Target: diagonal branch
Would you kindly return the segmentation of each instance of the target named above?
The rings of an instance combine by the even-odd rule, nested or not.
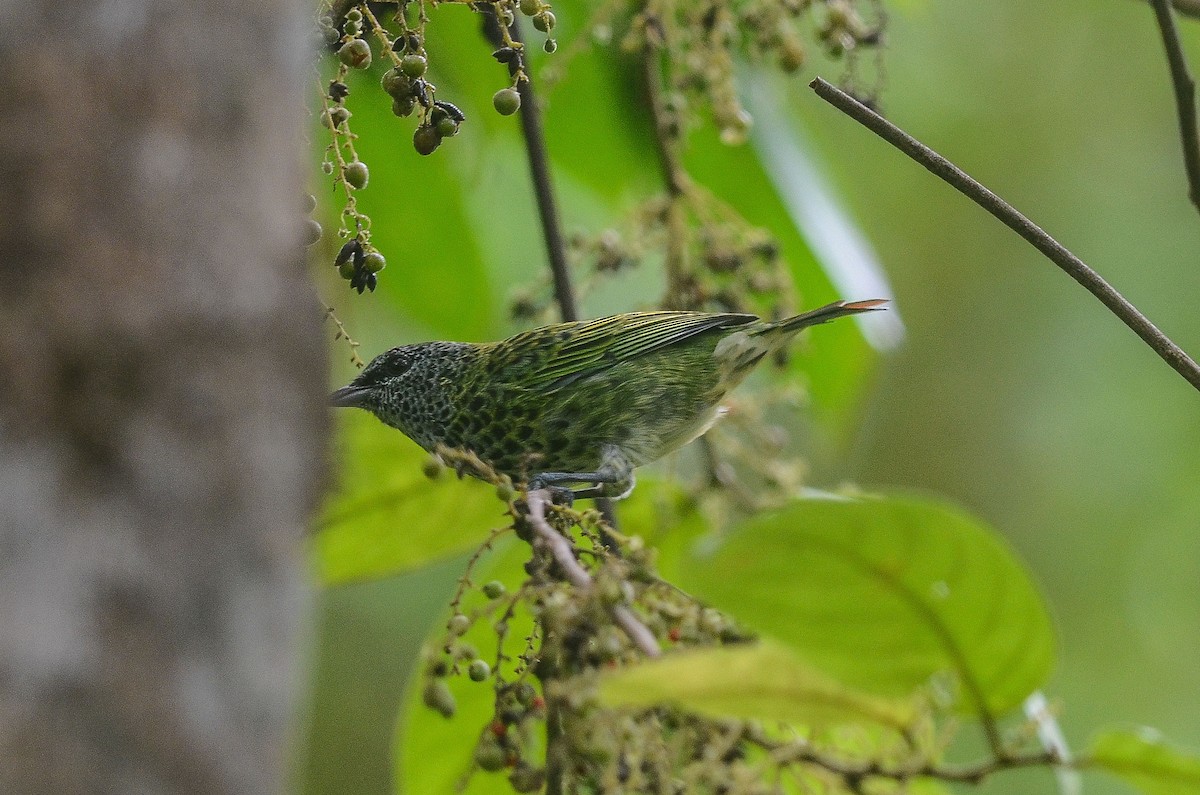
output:
[[[1200,137],[1197,127],[1195,84],[1184,55],[1170,0],[1150,0],[1159,27],[1168,61],[1176,102],[1185,169],[1189,186],[1189,199],[1200,211]]]
[[[1200,366],[1097,273],[1025,216],[952,163],[849,95],[818,77],[809,84],[820,97],[870,130],[965,195],[1018,234],[1094,295],[1133,331],[1169,365],[1195,388],[1200,390]]]
[[[550,549],[553,556],[566,575],[568,581],[577,588],[583,590],[591,587],[593,580],[576,558],[568,540],[551,526],[545,516],[545,509],[549,499],[548,491],[538,489],[527,494],[528,511],[527,515],[537,535]],[[614,605],[611,609],[615,623],[619,625],[642,653],[649,657],[661,657],[661,650],[654,635],[626,605]]]

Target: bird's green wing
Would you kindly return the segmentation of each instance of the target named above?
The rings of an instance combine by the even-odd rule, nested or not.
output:
[[[614,365],[659,350],[713,329],[743,326],[758,320],[754,315],[728,313],[662,312],[630,313],[536,330],[529,335],[546,334],[541,342],[550,353],[533,366],[528,379],[522,379],[529,387],[553,390]],[[512,340],[515,344],[526,334]]]

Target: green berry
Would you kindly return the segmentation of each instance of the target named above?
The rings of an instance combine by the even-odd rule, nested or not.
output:
[[[456,613],[450,619],[447,626],[449,631],[452,635],[459,636],[463,635],[471,626],[471,620],[464,614],[460,613]]]
[[[328,161],[324,161],[321,165],[321,170],[323,174],[328,175],[332,175],[334,168],[332,163]]]
[[[385,72],[381,80],[381,88],[388,94],[394,98],[399,98],[408,96],[411,92],[411,82],[407,75],[398,68],[393,68]]]
[[[527,682],[521,682],[517,687],[515,691],[515,698],[520,705],[527,707],[531,705],[537,696],[537,691],[535,687]]]
[[[482,586],[482,590],[485,596],[490,599],[496,599],[502,597],[506,592],[506,588],[504,584],[498,580],[492,580]]]
[[[454,715],[456,708],[455,700],[444,680],[437,679],[426,683],[423,692],[423,701],[426,706],[436,711],[448,719]]]
[[[507,754],[497,738],[489,732],[482,736],[473,753],[473,761],[482,769],[489,772],[495,772],[505,768],[507,760]]]
[[[547,10],[533,16],[533,27],[541,32],[549,32],[554,28],[556,21],[555,15],[551,11]]]
[[[376,251],[371,251],[364,256],[364,268],[370,273],[377,273],[383,270],[386,266],[386,261],[383,255]]]
[[[342,45],[338,52],[338,58],[344,64],[353,68],[364,69],[371,65],[371,49],[367,42],[361,39],[355,38]]]
[[[306,219],[305,232],[305,246],[310,246],[319,241],[322,235],[323,231],[320,223],[313,219]]]
[[[364,189],[368,183],[369,177],[369,172],[365,163],[356,160],[347,164],[343,171],[343,176],[348,184],[355,189]]]
[[[553,54],[557,49],[557,43],[555,39],[546,39],[543,45],[543,50],[548,54]]]
[[[343,263],[338,266],[338,271],[341,278],[349,280],[353,277],[355,270],[355,266],[354,261],[350,260]]]
[[[422,155],[428,155],[437,149],[441,142],[441,137],[433,126],[421,125],[414,131],[413,142],[415,150]]]
[[[411,53],[404,56],[401,61],[400,67],[403,73],[413,78],[421,77],[427,71],[427,60],[424,56],[415,53]]]
[[[479,682],[486,680],[491,675],[490,667],[487,662],[481,659],[475,659],[468,665],[468,676],[472,681]]]
[[[520,0],[519,7],[521,13],[527,16],[533,16],[539,13],[542,8],[541,0]]]
[[[363,17],[361,11],[357,8],[351,8],[345,15],[345,19],[350,22],[359,23],[362,21]]]
[[[357,36],[361,30],[361,21],[355,21],[348,19],[343,26],[343,31],[346,35]]]
[[[329,122],[335,127],[339,126],[351,117],[350,111],[343,107],[340,106],[329,109],[328,114]]]
[[[505,116],[512,115],[520,108],[521,100],[519,92],[514,88],[509,87],[498,91],[493,95],[493,104],[497,112]]]
[[[458,133],[459,125],[455,120],[447,116],[439,120],[435,126],[435,130],[440,138],[452,137]]]

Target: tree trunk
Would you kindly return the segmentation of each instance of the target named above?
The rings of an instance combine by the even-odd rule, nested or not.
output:
[[[297,653],[308,600],[301,554],[305,523],[320,490],[326,429],[320,310],[306,278],[300,232],[304,214],[303,83],[310,71],[302,5],[285,1],[39,0],[0,3],[0,793],[267,793],[279,790],[298,676]]]

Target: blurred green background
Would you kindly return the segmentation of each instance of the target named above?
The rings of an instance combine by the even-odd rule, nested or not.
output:
[[[1002,225],[814,96],[805,84],[818,73],[836,82],[843,68],[813,65],[787,84],[775,101],[811,144],[816,164],[884,265],[908,330],[905,344],[869,366],[854,336],[845,378],[871,377],[862,402],[847,400],[842,425],[813,455],[812,485],[916,488],[945,495],[1000,529],[1027,563],[1055,612],[1063,648],[1048,694],[1061,705],[1064,730],[1077,747],[1100,725],[1123,722],[1152,725],[1185,746],[1200,747],[1200,397],[1093,298]],[[907,0],[890,5],[883,106],[889,117],[1002,195],[1094,267],[1194,356],[1200,352],[1200,214],[1188,203],[1170,84],[1152,12],[1137,0],[971,1]],[[368,357],[400,342],[431,338],[488,339],[513,331],[504,308],[515,289],[541,276],[544,259],[514,119],[491,113],[489,97],[504,81],[465,8],[442,7],[431,12],[431,78],[470,118],[462,133],[429,158],[418,158],[410,144],[412,121],[394,119],[370,75],[352,87],[353,124],[372,180],[359,203],[374,219],[375,242],[390,259],[376,295],[350,298],[332,273],[321,285]],[[463,565],[460,558],[374,583],[336,587],[319,597],[309,717],[296,731],[297,788],[306,793],[389,793],[392,733],[408,669]],[[545,117],[567,229],[597,231],[658,186],[637,84],[615,56],[586,49],[570,58],[570,42],[585,19],[574,4],[555,4],[565,78],[548,93]],[[724,152],[701,137],[689,162],[698,176],[723,173],[735,189],[754,148]],[[657,294],[653,273],[600,291],[584,305],[589,315],[629,308],[625,296]],[[760,174],[738,207],[778,235],[795,237],[776,198],[763,206]],[[788,251],[810,306],[832,295],[799,238]],[[998,779],[987,791],[1054,792],[1050,775]],[[1200,66],[1200,21],[1180,19],[1188,55]],[[354,372],[337,342],[335,382]],[[1109,781],[1088,780],[1088,793],[1125,792]]]

